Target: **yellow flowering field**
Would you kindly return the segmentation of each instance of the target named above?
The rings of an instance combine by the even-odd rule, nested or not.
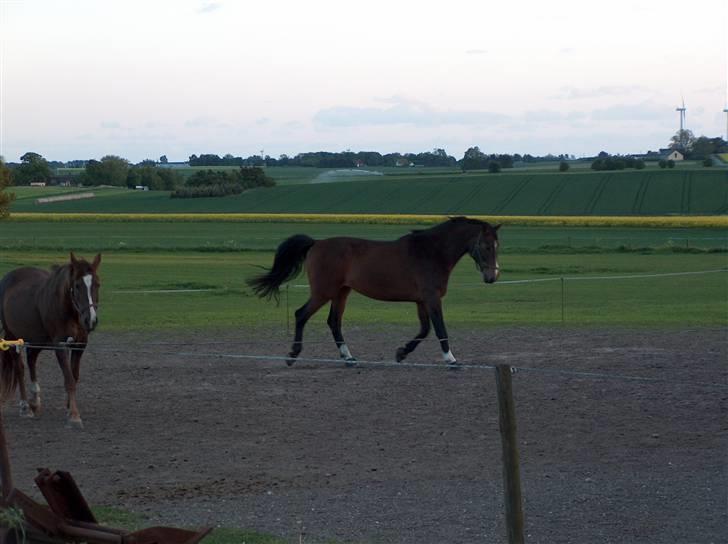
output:
[[[399,224],[435,224],[448,218],[444,215],[386,214],[283,214],[249,213],[106,213],[11,213],[9,220],[17,222],[252,222],[260,222],[329,223]],[[531,226],[658,227],[671,227],[728,228],[728,216],[478,216],[470,216],[496,224]]]

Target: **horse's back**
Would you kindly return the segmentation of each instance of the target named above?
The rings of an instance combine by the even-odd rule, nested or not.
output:
[[[417,298],[409,270],[411,262],[408,247],[404,238],[390,241],[378,241],[347,237],[335,237],[317,241],[310,251],[307,261],[307,271],[311,286],[328,298],[334,296],[341,287],[349,287],[369,297],[381,300],[412,300]]]

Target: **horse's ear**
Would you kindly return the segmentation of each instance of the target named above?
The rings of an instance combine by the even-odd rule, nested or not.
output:
[[[494,230],[498,231],[499,229],[502,225],[501,224],[497,224],[499,225],[495,225],[494,228],[493,226]]]
[[[101,260],[101,255],[100,253],[96,255],[92,263],[92,269],[96,272],[100,264]]]
[[[77,260],[73,251],[71,251],[70,254],[70,263],[75,266],[78,261]]]

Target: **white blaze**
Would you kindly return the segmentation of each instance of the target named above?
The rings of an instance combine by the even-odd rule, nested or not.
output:
[[[454,356],[451,351],[447,351],[449,352],[443,353],[443,356],[444,362],[449,363],[453,363],[457,362],[455,357]]]
[[[96,311],[94,306],[92,297],[91,293],[93,278],[91,274],[86,274],[88,275],[83,276],[83,280],[87,288],[88,302],[89,303],[90,321],[91,324],[95,324],[97,320]]]

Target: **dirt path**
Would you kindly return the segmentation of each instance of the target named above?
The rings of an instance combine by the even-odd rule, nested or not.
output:
[[[286,353],[278,332],[261,330],[247,336],[259,343],[247,346],[224,343],[240,340],[231,334],[220,334],[204,346],[146,345],[144,354],[122,353],[145,339],[129,334],[96,333],[83,365],[79,399],[86,430],[73,432],[63,427],[61,375],[49,354],[42,355],[40,365],[45,407],[39,420],[20,420],[14,405],[5,408],[16,485],[30,492],[35,467],[47,466],[71,471],[92,504],[120,506],[171,524],[236,526],[281,535],[296,543],[301,532],[307,542],[342,542],[463,543],[504,541],[500,452],[493,370],[357,367],[301,362],[288,369],[282,362],[215,358],[207,353]],[[528,542],[607,542],[694,543],[724,542],[728,532],[726,471],[728,454],[728,389],[690,386],[691,381],[726,384],[727,337],[723,330],[658,331],[533,329],[453,330],[453,350],[461,359],[491,364],[505,362],[539,371],[520,371],[513,377],[521,451]],[[361,359],[388,359],[412,330],[349,329],[351,350]],[[304,356],[331,357],[337,353],[323,331],[310,331],[321,343],[306,344]],[[556,368],[670,380],[666,383],[558,374]],[[436,344],[430,339],[412,357],[413,363],[438,361]],[[148,336],[148,342],[184,342],[181,335]],[[196,356],[173,355],[181,350]]]

